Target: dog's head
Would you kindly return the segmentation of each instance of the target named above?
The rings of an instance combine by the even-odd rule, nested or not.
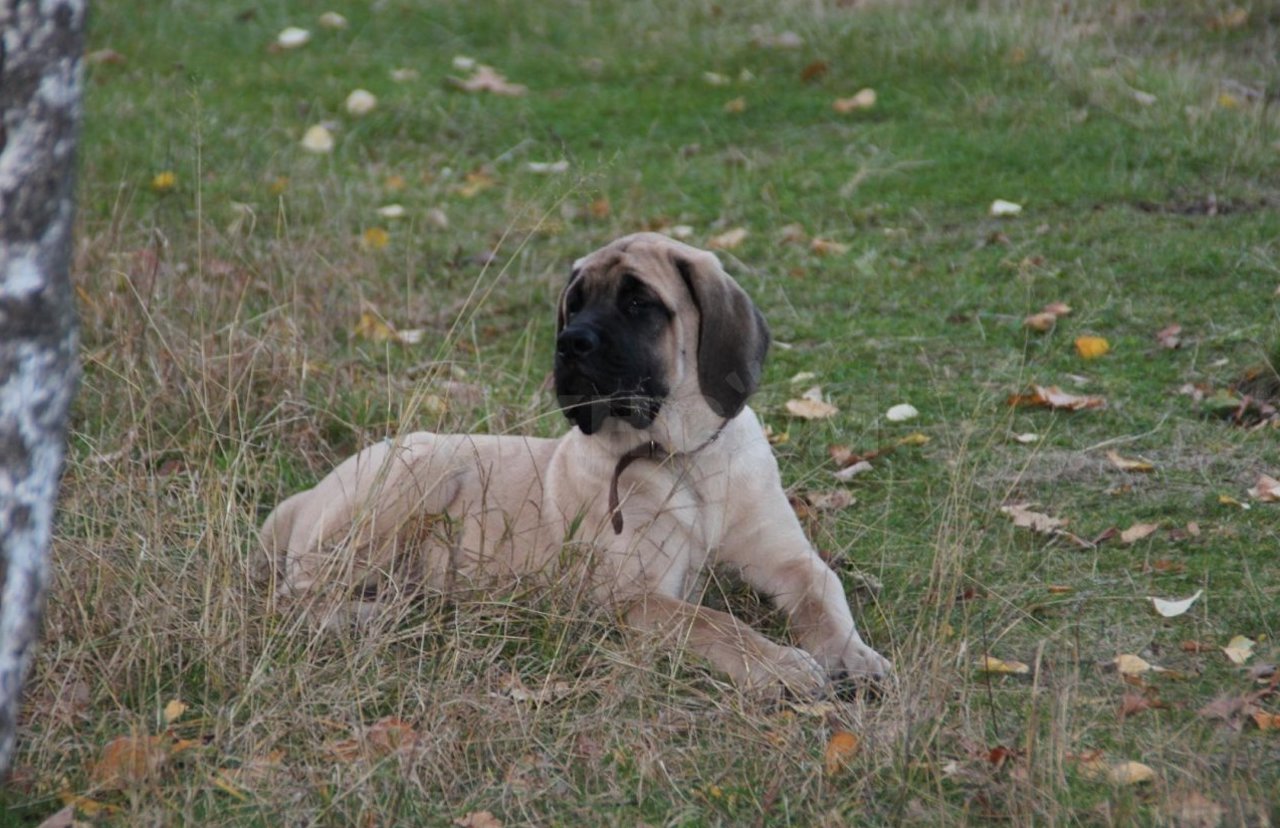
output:
[[[671,449],[679,452],[740,412],[758,385],[769,342],[768,326],[750,298],[724,270],[717,256],[654,233],[641,233],[622,238],[575,262],[569,282],[560,298],[554,374],[557,394],[566,416],[588,435],[603,429],[610,419],[647,431]]]

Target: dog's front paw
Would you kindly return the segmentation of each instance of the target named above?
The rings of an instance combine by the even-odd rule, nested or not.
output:
[[[804,649],[786,646],[778,646],[766,659],[751,670],[746,683],[749,689],[769,695],[783,694],[796,699],[811,699],[822,695],[830,683],[827,671]]]
[[[888,676],[892,669],[892,663],[876,651],[863,643],[857,642],[847,647],[841,665],[845,678],[859,679],[882,680]]]

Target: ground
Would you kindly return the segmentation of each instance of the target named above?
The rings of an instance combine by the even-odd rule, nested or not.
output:
[[[323,26],[316,4],[113,1],[93,7],[75,269],[85,361],[62,496],[45,638],[28,696],[16,771],[0,794],[0,821],[32,826],[64,806],[102,824],[751,824],[1273,824],[1280,776],[1280,698],[1276,695],[1280,514],[1259,475],[1280,476],[1275,404],[1280,275],[1279,14],[1272,3],[572,2],[334,2],[346,27]],[[275,608],[247,571],[256,528],[271,507],[365,443],[413,428],[552,435],[566,428],[547,386],[555,300],[574,258],[637,229],[665,229],[719,253],[768,318],[777,339],[755,407],[773,432],[786,483],[818,546],[846,579],[867,639],[894,659],[897,674],[878,698],[786,705],[746,698],[695,661],[637,649],[572,595],[546,593],[407,603],[383,626],[323,636]],[[1037,384],[1105,402],[1077,412],[1009,402]],[[712,584],[707,599],[786,630],[729,578]],[[524,94],[465,91],[471,62],[491,66]],[[785,406],[816,385],[837,413],[821,420],[792,417]],[[1187,612],[1164,618],[1149,599],[1199,594]],[[833,473],[870,453],[870,469],[842,483]],[[377,99],[363,116],[344,103],[360,87]],[[333,142],[326,152],[302,146],[318,124]],[[1052,302],[1070,306],[1040,326],[1024,323]],[[1080,338],[1103,338],[1107,353],[1084,359]],[[303,45],[280,45],[290,25],[310,32]],[[919,415],[896,422],[886,412],[905,402]],[[997,198],[1021,206],[1014,215],[992,216]]]

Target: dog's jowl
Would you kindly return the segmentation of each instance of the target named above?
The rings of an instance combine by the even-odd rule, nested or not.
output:
[[[629,629],[654,633],[701,656],[747,689],[820,691],[833,676],[883,676],[890,664],[860,639],[838,576],[814,553],[787,501],[771,449],[747,400],[758,385],[770,335],[763,316],[714,255],[652,233],[626,236],[576,262],[558,305],[554,370],[556,394],[573,428],[560,439],[415,433],[371,446],[345,461],[312,488],[279,503],[262,528],[263,549],[283,599],[300,602],[326,624],[369,609],[378,596],[413,589],[448,591],[562,577],[577,559],[591,601],[615,610]],[[729,566],[786,612],[797,647],[776,643],[730,615],[689,601],[702,570],[712,564]]]

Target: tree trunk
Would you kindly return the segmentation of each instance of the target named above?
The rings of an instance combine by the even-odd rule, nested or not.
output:
[[[0,778],[7,771],[14,751],[21,692],[38,636],[48,576],[48,553],[55,500],[63,461],[68,410],[78,378],[76,329],[69,274],[73,212],[74,155],[81,117],[82,59],[85,0],[0,0]]]

